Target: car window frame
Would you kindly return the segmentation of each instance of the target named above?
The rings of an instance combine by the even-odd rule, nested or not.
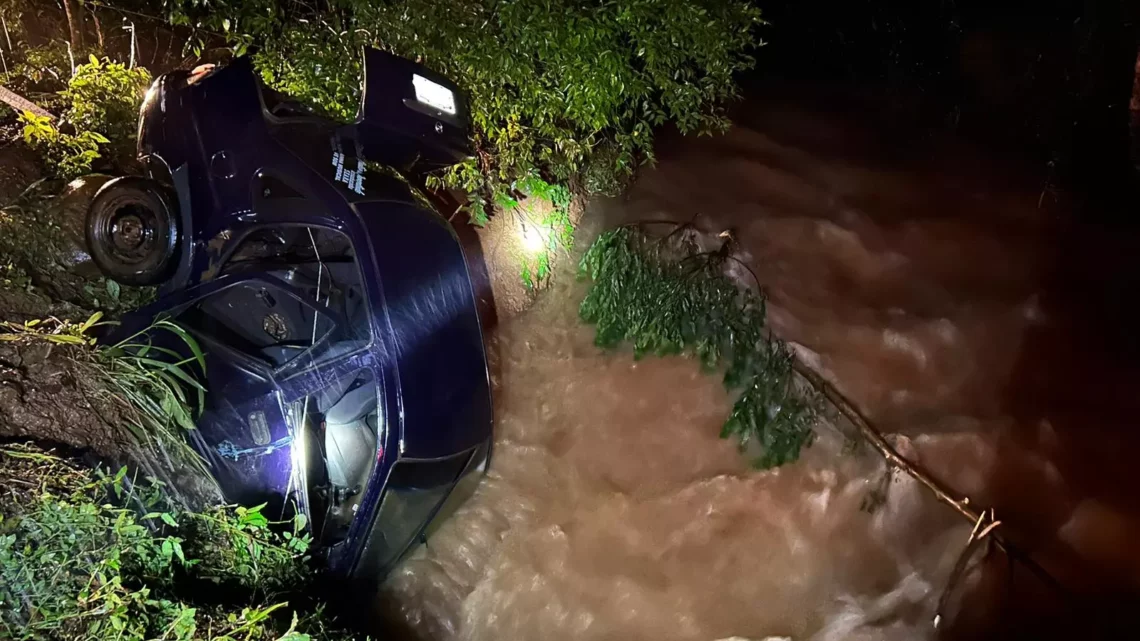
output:
[[[284,364],[276,367],[271,363],[232,346],[208,332],[196,328],[178,319],[186,310],[209,297],[236,286],[249,283],[261,283],[277,289],[329,319],[335,326],[304,351],[318,347],[338,328],[345,326],[346,322],[342,315],[332,310],[314,305],[290,284],[270,274],[263,272],[249,272],[238,274],[228,274],[181,291],[187,296],[158,312],[188,331],[197,339],[220,348],[228,354],[239,359],[250,368],[274,378],[289,378],[280,376],[293,365],[300,356],[295,357]],[[337,356],[329,360],[309,366],[298,373],[341,361],[342,357],[356,355],[362,350],[358,349]]]
[[[310,373],[315,370],[341,361],[372,349],[377,339],[371,303],[371,298],[362,266],[360,250],[352,235],[334,225],[321,222],[279,221],[268,220],[242,226],[240,230],[231,230],[233,235],[225,241],[219,252],[217,274],[211,282],[232,277],[261,274],[277,282],[304,303],[309,304],[313,302],[299,295],[294,287],[277,278],[265,273],[251,270],[225,273],[225,269],[230,263],[239,246],[250,236],[260,230],[285,227],[316,228],[340,234],[347,240],[353,251],[353,262],[360,276],[361,293],[368,316],[368,339],[358,348],[338,355],[331,359],[313,364],[308,362],[304,368],[296,366],[299,356],[278,367],[267,366],[264,370],[280,380],[286,380]],[[345,319],[338,313],[333,315],[343,328]],[[266,362],[247,356],[248,360],[264,364]],[[228,348],[230,352],[241,353],[238,349]],[[322,309],[315,305],[311,305],[316,309]]]

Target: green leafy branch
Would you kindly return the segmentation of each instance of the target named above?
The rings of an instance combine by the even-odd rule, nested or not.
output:
[[[523,257],[520,275],[527,288],[533,290],[543,285],[549,277],[555,257],[559,252],[568,252],[572,246],[574,228],[570,217],[571,191],[565,186],[548,182],[532,170],[513,183],[510,192],[504,192],[498,198],[496,203],[503,211],[516,214],[523,231],[524,244],[532,245]],[[540,203],[538,216],[534,216],[533,209],[520,202],[518,198]]]
[[[663,238],[654,238],[637,229],[625,226],[602,234],[583,255],[578,276],[593,282],[579,309],[582,320],[596,326],[595,344],[609,349],[627,341],[633,345],[635,359],[647,355],[689,354],[698,358],[705,370],[724,369],[724,385],[739,394],[720,436],[737,438],[742,452],[753,442],[763,450],[753,463],[760,468],[772,468],[795,460],[813,438],[812,426],[817,413],[817,400],[796,384],[791,353],[765,328],[765,299],[761,293],[741,288],[724,274],[725,261],[732,260],[727,245],[719,251],[703,252],[684,234],[675,232]]]
[[[109,139],[96,131],[83,131],[73,134],[63,133],[53,124],[51,118],[24,111],[19,117],[19,122],[22,126],[22,138],[31,148],[42,154],[47,164],[61,178],[73,178],[91,171],[92,163],[101,157],[99,149],[101,145],[109,143]]]

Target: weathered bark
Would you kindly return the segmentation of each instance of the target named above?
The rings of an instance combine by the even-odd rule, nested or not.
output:
[[[70,41],[73,52],[77,53],[83,49],[84,45],[83,14],[78,0],[63,0],[63,4],[68,24],[70,35]]]

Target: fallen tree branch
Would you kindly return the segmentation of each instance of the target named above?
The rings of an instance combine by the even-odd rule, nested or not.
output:
[[[915,479],[933,493],[938,500],[948,505],[976,526],[967,548],[987,537],[1001,550],[1011,558],[1022,563],[1043,582],[1071,601],[1073,594],[1025,551],[1014,544],[1000,534],[1001,521],[996,520],[992,509],[980,511],[973,506],[967,497],[956,498],[952,492],[923,470],[899,454],[881,433],[829,382],[796,358],[793,362],[794,369],[837,408],[839,412],[855,426],[866,441],[872,445],[887,462]],[[974,536],[980,529],[982,534]]]
[[[54,116],[42,108],[26,98],[0,85],[0,101],[4,102],[18,112],[30,112],[38,116],[54,120]]]
[[[951,507],[974,526],[964,549],[955,565],[938,604],[934,624],[938,626],[955,584],[966,572],[973,553],[985,542],[1005,553],[1010,562],[1019,562],[1072,605],[1075,598],[1071,592],[1026,552],[1004,537],[994,509],[977,509],[966,496],[958,496],[914,463],[900,455],[882,433],[874,427],[852,403],[818,373],[790,354],[788,360],[789,370],[797,373],[842,414],[893,468],[900,469],[923,485],[941,502]],[[695,217],[686,223],[669,220],[640,220],[623,225],[595,241],[580,264],[581,273],[590,277],[596,283],[579,310],[584,321],[599,324],[596,344],[607,345],[629,339],[635,344],[635,355],[647,352],[669,353],[648,340],[638,330],[647,324],[638,318],[612,322],[604,329],[600,322],[613,307],[629,311],[628,295],[617,304],[612,301],[624,295],[610,292],[600,302],[592,298],[603,279],[599,277],[611,264],[619,264],[627,271],[609,280],[622,283],[625,292],[645,287],[644,282],[654,283],[653,279],[638,282],[637,271],[628,267],[637,264],[638,256],[614,258],[607,253],[629,247],[621,233],[634,232],[652,239],[645,228],[650,225],[668,225],[675,228],[665,238],[656,238],[656,248],[691,228],[704,236],[709,233],[697,228]],[[701,266],[718,272],[739,289],[748,292],[754,291],[739,278],[723,272],[724,264],[730,259],[745,267],[762,296],[763,288],[755,272],[743,261],[734,255],[735,239],[731,229],[715,235],[721,242],[718,248],[704,251],[701,243],[687,243],[680,253],[695,252],[678,259],[679,266],[698,259],[705,261]],[[652,297],[655,307],[641,315],[653,318],[659,328],[663,316],[660,303],[676,293],[675,286],[665,295]],[[792,457],[781,457],[774,465],[794,460],[801,444],[797,443]],[[784,345],[768,333],[767,345]],[[735,336],[733,343],[753,344],[751,340]],[[676,332],[682,337],[674,344],[685,345],[685,332]],[[685,270],[680,277],[684,281],[693,270]],[[692,304],[683,313],[691,315]],[[744,326],[755,319],[745,319]],[[726,429],[722,436],[734,432]],[[730,345],[724,352],[733,351]]]

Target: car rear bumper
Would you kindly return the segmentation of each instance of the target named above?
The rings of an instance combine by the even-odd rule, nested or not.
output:
[[[478,446],[460,454],[439,459],[402,459],[393,466],[380,503],[374,514],[366,535],[357,546],[359,550],[348,574],[354,579],[363,582],[380,582],[420,542],[424,541],[473,494],[486,470],[490,459],[491,443],[490,438]]]

